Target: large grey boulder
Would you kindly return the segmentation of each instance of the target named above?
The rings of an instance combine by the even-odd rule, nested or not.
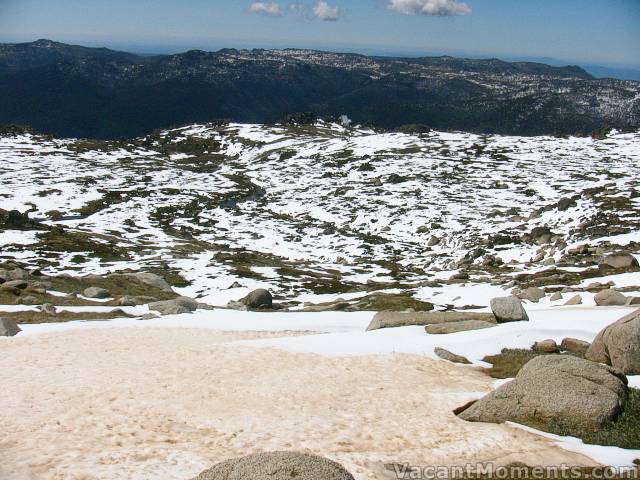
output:
[[[268,308],[272,307],[273,299],[272,295],[268,290],[264,289],[258,289],[251,292],[245,297],[240,301],[249,308]]]
[[[607,289],[599,292],[594,298],[596,305],[601,306],[625,306],[627,299],[627,297],[613,289]]]
[[[524,308],[520,299],[514,296],[510,296],[508,297],[501,297],[492,299],[490,305],[493,313],[498,323],[504,323],[518,321],[529,321],[529,318]]]
[[[83,296],[88,298],[95,299],[103,299],[110,298],[110,294],[108,290],[98,287],[88,287],[83,292]]]
[[[429,325],[425,327],[426,332],[433,335],[448,334],[485,329],[495,327],[497,326],[497,324],[479,320],[465,320],[465,321],[445,323]]]
[[[526,363],[514,380],[502,386],[473,404],[459,414],[462,419],[477,422],[500,423],[510,421],[541,429],[551,423],[570,429],[585,429],[594,431],[617,418],[624,406],[627,394],[627,379],[622,373],[610,367],[569,355],[544,355],[535,358]]]
[[[463,312],[403,312],[384,311],[376,313],[366,330],[368,331],[386,328],[394,328],[408,326],[421,326],[475,320],[492,323],[496,323],[496,319],[494,315],[489,313]]]
[[[623,269],[635,267],[639,266],[638,260],[632,255],[628,253],[619,253],[606,256],[603,260],[602,264],[616,269]]]
[[[630,314],[625,316],[619,320],[603,329],[596,337],[586,352],[585,358],[592,361],[610,365],[628,375],[640,375],[640,310],[636,310]]]
[[[149,304],[149,310],[158,312],[162,315],[175,315],[187,313],[190,313],[198,309],[198,302],[188,297],[180,297],[170,300],[155,302]]]
[[[244,457],[225,461],[216,465],[212,468],[203,472],[192,480],[354,480],[352,475],[339,464],[323,457],[310,454],[294,452],[271,452],[251,455]]]
[[[0,318],[0,337],[11,337],[17,335],[21,330],[20,328],[13,320],[4,318]]]

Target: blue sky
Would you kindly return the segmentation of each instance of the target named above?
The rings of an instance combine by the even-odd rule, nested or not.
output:
[[[0,41],[26,41],[39,38],[148,51],[179,51],[189,48],[215,49],[225,47],[310,47],[367,53],[442,54],[512,57],[547,57],[583,63],[640,67],[640,0],[267,0],[263,1],[239,0],[0,0]]]

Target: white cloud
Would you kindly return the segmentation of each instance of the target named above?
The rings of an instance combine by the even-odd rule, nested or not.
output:
[[[271,2],[255,1],[250,5],[249,11],[253,13],[258,13],[271,16],[282,16],[282,10],[279,4],[275,2]]]
[[[322,20],[327,21],[337,21],[340,15],[340,11],[337,7],[329,5],[325,0],[319,0],[314,7],[313,10],[314,15]]]
[[[458,0],[390,0],[389,7],[390,9],[405,15],[447,16],[467,15],[472,12],[471,7],[467,4]]]

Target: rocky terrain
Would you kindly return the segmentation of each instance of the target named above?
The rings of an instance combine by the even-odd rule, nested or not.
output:
[[[450,129],[488,133],[529,135],[590,133],[607,127],[636,128],[640,125],[640,82],[594,78],[578,66],[552,67],[544,64],[520,62],[510,63],[495,59],[473,60],[447,57],[399,58],[376,57],[305,50],[244,50],[224,49],[217,52],[191,51],[176,55],[140,56],[103,49],[94,49],[41,40],[23,44],[0,44],[0,122],[34,126],[38,131],[64,136],[112,138],[147,134],[155,128],[166,128],[172,125],[228,119],[241,122],[262,123],[279,121],[289,116],[333,118],[346,114],[356,122],[388,128],[415,128],[415,124],[443,130]]]
[[[189,125],[123,141],[60,139],[13,128],[0,136],[0,368],[7,372],[0,402],[16,414],[0,418],[8,460],[0,468],[2,478],[194,478],[221,478],[272,469],[275,457],[312,478],[384,479],[401,463],[457,465],[472,460],[525,464],[607,465],[631,468],[640,456],[640,264],[640,134],[610,131],[600,137],[522,137],[443,132],[391,133],[333,123],[263,125],[222,123]],[[305,450],[337,461],[347,469],[318,457],[280,453],[223,462],[253,452]],[[407,386],[401,396],[390,385]],[[89,380],[96,389],[95,395],[84,387]],[[37,415],[26,397],[39,404]]]

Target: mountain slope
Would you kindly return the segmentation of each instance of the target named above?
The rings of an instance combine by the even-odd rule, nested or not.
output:
[[[222,50],[218,52],[192,51],[176,55],[144,57],[113,51],[64,45],[44,40],[29,44],[0,45],[0,122],[32,125],[38,130],[60,135],[108,138],[141,135],[160,127],[221,119],[248,122],[273,122],[292,114],[307,112],[323,117],[347,115],[357,122],[391,128],[414,123],[424,124],[432,128],[464,130],[482,133],[530,134],[585,133],[607,126],[626,128],[640,125],[640,82],[593,78],[579,67],[556,67],[526,62],[510,63],[497,60],[470,60],[447,57],[409,59],[372,57],[305,50]]]

